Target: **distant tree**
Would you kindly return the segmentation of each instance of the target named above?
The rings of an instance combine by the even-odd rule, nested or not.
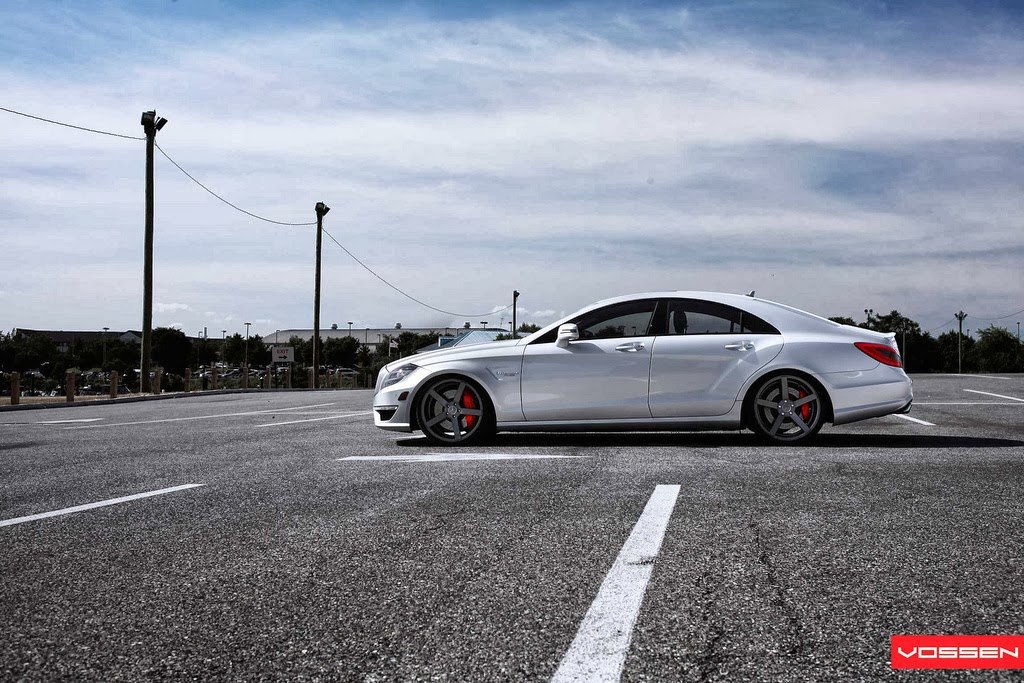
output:
[[[24,372],[35,369],[42,369],[43,363],[52,363],[59,355],[55,344],[48,338],[42,335],[16,336],[12,334],[4,336],[0,343],[0,370],[11,372]]]
[[[529,334],[540,330],[541,328],[539,325],[527,323],[523,323],[518,327],[518,332],[523,333]]]
[[[245,339],[243,335],[236,333],[224,339],[224,362],[229,365],[238,366],[242,365],[245,353]]]
[[[356,363],[356,355],[360,345],[358,341],[353,337],[346,336],[327,339],[322,345],[323,364],[329,366],[343,366],[350,367]]]
[[[858,326],[858,323],[851,318],[844,316],[835,316],[828,319],[832,321],[840,324],[852,326]]]
[[[992,325],[978,331],[979,338],[976,345],[976,353],[979,370],[983,372],[1019,372],[1023,369],[1022,364],[1022,352],[1021,345],[1017,340],[1015,335],[1004,328]]]
[[[212,365],[217,361],[220,349],[221,343],[215,340],[210,340],[204,337],[193,344],[193,354],[192,363],[195,367]]]
[[[311,339],[307,340],[295,335],[290,337],[288,344],[294,349],[294,354],[295,362],[301,366],[307,366],[312,365],[312,346]],[[323,343],[321,339],[321,349]]]
[[[405,331],[397,336],[398,346],[398,355],[402,357],[413,354],[418,349],[431,344],[436,343],[439,335],[435,332],[431,332],[426,334],[419,334],[407,331]]]
[[[958,331],[949,331],[939,336],[937,340],[938,351],[941,362],[940,370],[944,372],[956,373],[958,369],[958,345],[957,341]],[[962,368],[964,372],[970,372],[977,371],[977,365],[975,351],[975,340],[967,335],[962,335]]]
[[[245,361],[248,348],[248,361],[250,367],[264,366],[270,363],[271,353],[259,335],[253,335],[248,338],[248,346],[243,335],[237,333],[225,339],[225,361],[230,365],[241,366]]]
[[[265,344],[261,335],[253,335],[249,337],[248,346],[249,367],[262,367],[270,364],[272,354],[268,346]]]
[[[184,333],[178,329],[163,327],[153,329],[152,340],[152,359],[155,364],[162,367],[167,373],[182,374],[188,365],[192,356],[192,343]]]

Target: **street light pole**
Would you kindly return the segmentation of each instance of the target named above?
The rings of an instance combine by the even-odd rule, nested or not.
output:
[[[348,321],[349,331],[349,332],[348,336],[351,337],[352,335],[352,329],[353,321]]]
[[[248,377],[249,373],[248,358],[249,329],[251,324],[250,322],[245,322],[246,330],[244,357],[244,383],[243,388],[248,388]]]
[[[517,300],[520,295],[520,292],[514,289],[513,294],[512,324],[512,335],[514,340],[516,338],[517,322]]]
[[[958,342],[958,374],[962,374],[962,348],[963,326],[963,321],[967,316],[967,314],[961,310],[956,313],[955,316],[959,323]]]
[[[315,206],[317,221],[316,250],[314,307],[314,328],[312,344],[313,374],[312,386],[315,390],[319,385],[319,373],[320,353],[319,344],[321,284],[322,223],[324,215],[331,209],[322,202],[317,202]]]
[[[107,333],[109,331],[109,327],[103,327],[104,332],[103,339],[103,346],[102,344],[103,352],[102,367],[104,370],[106,369],[107,359],[106,349]],[[1018,342],[1019,340],[1019,322],[1018,324]]]
[[[140,392],[151,393],[151,384],[149,371],[152,347],[152,308],[153,286],[154,182],[153,160],[154,156],[155,134],[166,124],[167,120],[156,116],[155,110],[142,112],[141,121],[146,137],[146,177],[145,210],[144,263],[144,291],[140,370],[141,378]]]

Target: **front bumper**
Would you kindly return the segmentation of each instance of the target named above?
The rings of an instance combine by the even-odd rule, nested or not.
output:
[[[374,397],[373,403],[374,425],[379,428],[390,431],[405,432],[412,432],[411,407],[412,389],[404,382],[400,382],[390,387],[377,392]]]

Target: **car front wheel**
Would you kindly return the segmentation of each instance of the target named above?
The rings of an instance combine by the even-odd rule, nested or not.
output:
[[[824,421],[824,397],[820,389],[804,378],[793,374],[781,374],[767,378],[755,388],[748,425],[759,436],[770,443],[787,444],[807,443],[820,430]]]
[[[486,396],[475,384],[460,378],[441,378],[431,382],[422,389],[417,405],[417,425],[426,438],[434,444],[448,446],[464,446],[478,443],[494,433],[494,415]]]

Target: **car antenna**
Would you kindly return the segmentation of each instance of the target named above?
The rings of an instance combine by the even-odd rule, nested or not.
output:
[[[754,297],[755,295],[755,290],[751,290],[747,295],[749,297]]]

